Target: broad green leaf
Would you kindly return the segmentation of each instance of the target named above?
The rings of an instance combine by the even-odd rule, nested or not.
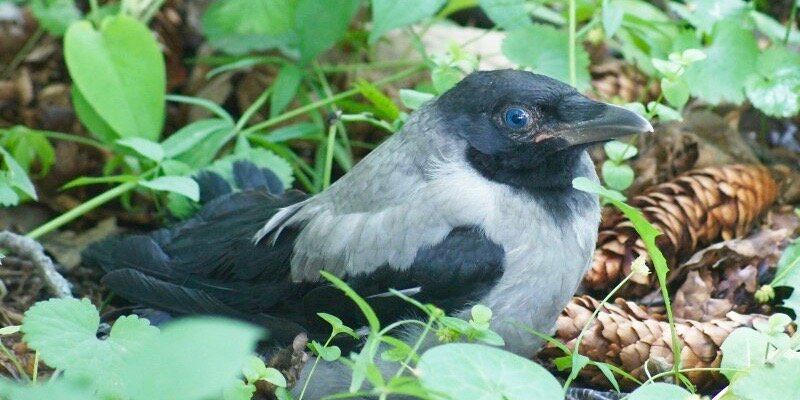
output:
[[[0,154],[6,167],[5,175],[6,181],[10,186],[20,190],[35,201],[37,198],[36,190],[26,172],[8,152],[4,148],[0,147]]]
[[[550,26],[539,24],[535,24],[529,27],[520,29],[509,32],[502,44],[502,51],[510,60],[523,66],[531,68],[534,72],[546,75],[564,82],[569,82],[568,32],[558,30]],[[582,46],[577,47],[577,81],[576,86],[578,90],[587,90],[590,85],[590,78],[588,70],[589,62],[588,54]]]
[[[481,7],[490,19],[498,25],[506,30],[510,30],[527,27],[532,25],[532,23],[526,0],[480,0],[479,3]]]
[[[71,24],[81,19],[82,15],[80,11],[75,4],[74,0],[31,0],[29,3],[31,12],[34,16],[39,24],[50,34],[56,36],[62,36]]]
[[[434,347],[422,355],[417,366],[422,386],[432,393],[439,393],[454,399],[485,399],[526,400],[531,399],[550,400],[563,399],[563,393],[559,382],[545,369],[532,361],[503,350],[482,345],[457,343]],[[442,398],[440,395],[433,398]]]
[[[148,28],[140,22],[124,15],[106,18],[101,24],[100,30],[95,30],[90,22],[84,21],[73,24],[67,32],[64,41],[64,56],[71,78],[88,104],[104,122],[122,137],[140,137],[155,141],[159,138],[164,121],[166,80],[164,58],[154,37]]]
[[[725,340],[721,346],[722,356],[722,360],[720,365],[721,373],[731,380],[740,372],[734,370],[746,370],[752,367],[762,365],[766,362],[766,357],[769,344],[769,338],[762,333],[750,328],[741,327],[734,330]]]
[[[619,162],[630,159],[638,155],[638,149],[634,145],[615,140],[604,143],[604,150],[609,159]]]
[[[760,55],[756,67],[757,73],[752,75],[748,80],[745,87],[748,98],[754,105],[767,115],[784,118],[790,117],[800,112],[800,54],[789,50],[779,45],[775,45]]]
[[[361,79],[356,82],[356,87],[359,91],[361,95],[365,97],[375,108],[375,114],[377,117],[391,121],[395,120],[400,114],[400,112],[393,100],[383,93],[380,89],[370,82],[363,79]]]
[[[610,160],[606,160],[601,167],[603,179],[607,187],[614,190],[623,191],[629,187],[633,183],[635,174],[632,168],[626,164],[619,164]]]
[[[751,9],[750,15],[757,29],[762,33],[767,36],[775,43],[781,42],[784,40],[786,32],[786,27],[768,15]],[[794,26],[789,33],[789,44],[800,44],[800,31]]]
[[[239,379],[235,379],[223,389],[223,400],[251,400],[256,389],[254,385],[246,383]]]
[[[291,165],[284,159],[272,152],[262,148],[254,148],[231,155],[229,155],[213,163],[210,170],[220,173],[228,182],[233,182],[233,162],[240,160],[246,160],[251,162],[262,168],[267,168],[277,175],[286,188],[291,187],[293,180],[293,171]]]
[[[282,373],[278,370],[274,368],[267,368],[264,375],[262,379],[278,387],[284,388],[288,385],[286,379]]]
[[[796,379],[800,374],[800,356],[795,352],[787,352],[771,362],[753,368],[747,373],[737,377],[731,384],[732,392],[738,399],[745,400],[778,399],[795,399],[800,391],[800,379]]]
[[[162,142],[166,158],[171,158],[185,163],[196,168],[200,168],[209,164],[226,143],[233,137],[235,128],[232,122],[221,119],[206,119],[197,121],[185,126]]]
[[[294,27],[296,2],[292,0],[215,0],[208,7],[202,17],[203,32],[213,47],[222,51],[233,54],[241,54],[254,50],[263,50],[278,47],[284,47],[292,45],[295,41]]]
[[[670,107],[662,103],[650,102],[648,105],[648,109],[652,112],[663,122],[676,121],[680,121],[683,119],[681,113],[677,110]]]
[[[274,143],[279,143],[297,139],[309,139],[320,136],[320,128],[313,123],[309,122],[300,122],[295,124],[279,128],[262,135],[263,138],[268,141]]]
[[[3,207],[16,206],[19,202],[19,195],[15,192],[5,171],[0,171],[0,205],[5,206]]]
[[[400,99],[404,106],[412,110],[415,110],[419,108],[424,104],[429,101],[436,97],[432,94],[409,89],[400,89],[399,94]]]
[[[372,27],[369,36],[369,43],[373,44],[386,33],[394,29],[410,25],[433,15],[446,3],[446,0],[371,0],[372,10]]]
[[[1,328],[0,329],[0,336],[5,335],[9,335],[14,334],[20,331],[21,326],[17,325],[11,325]]]
[[[438,94],[442,94],[456,85],[463,78],[462,73],[459,69],[449,65],[438,65],[432,70],[431,77],[434,88]]]
[[[471,317],[473,321],[479,322],[483,322],[487,323],[491,321],[492,317],[492,313],[491,309],[483,305],[477,304],[471,308]]]
[[[624,8],[620,7],[612,0],[604,0],[602,10],[602,19],[603,29],[607,38],[611,38],[615,34],[622,24],[624,18],[625,12]]]
[[[258,380],[263,378],[267,372],[267,368],[263,361],[258,357],[251,355],[246,359],[245,365],[242,369],[242,373],[244,376],[247,382],[252,383]]]
[[[710,33],[715,23],[723,20],[734,21],[741,24],[746,16],[747,6],[742,0],[690,0],[684,5],[677,2],[670,2],[670,8],[703,33]]]
[[[349,25],[359,8],[360,0],[328,0],[324,1],[314,0],[299,0],[296,7],[295,26],[297,31],[298,43],[302,61],[307,62],[330,48],[343,37]]]
[[[691,94],[715,105],[725,102],[739,104],[745,100],[744,87],[748,78],[755,70],[758,53],[758,48],[753,32],[732,21],[723,21],[716,24],[711,46],[706,49],[707,58],[690,65],[684,74],[690,89]]]
[[[303,76],[303,71],[294,64],[285,64],[280,70],[273,84],[271,96],[270,115],[272,117],[276,116],[283,112],[295,97],[300,86]]]
[[[140,182],[140,185],[154,190],[176,193],[186,197],[194,201],[199,201],[199,186],[195,180],[191,178],[182,176],[163,176],[147,181]]]
[[[160,144],[150,140],[138,137],[128,137],[116,141],[117,144],[126,147],[147,158],[153,161],[158,162],[163,161],[165,153],[164,149]]]
[[[684,79],[671,80],[666,78],[661,78],[661,87],[663,95],[672,106],[680,110],[685,105],[689,98],[689,89],[688,85]]]
[[[795,239],[784,251],[777,264],[775,277],[770,284],[772,287],[783,286],[787,286],[793,288],[792,293],[783,303],[784,306],[793,310],[796,316],[796,321],[800,315],[800,240]]]
[[[41,400],[46,399],[69,400],[100,400],[94,389],[80,384],[67,379],[48,379],[44,384],[32,384],[24,385],[17,382],[13,382],[3,377],[0,380],[0,398],[12,400]]]
[[[318,316],[330,324],[332,328],[333,335],[336,335],[340,333],[344,333],[349,335],[356,339],[360,336],[351,328],[345,325],[344,324],[341,319],[333,315],[326,313],[317,313]]]
[[[227,383],[235,379],[246,359],[255,348],[256,342],[263,336],[263,332],[255,327],[241,322],[221,318],[203,317],[193,317],[175,321],[163,327],[161,334],[151,338],[144,344],[147,350],[131,354],[126,363],[121,369],[126,377],[125,382],[128,396],[133,400],[167,399],[174,400],[193,400],[207,398],[220,394]]]
[[[673,384],[669,384],[660,382],[647,384],[640,387],[633,391],[630,395],[625,398],[628,400],[688,400],[692,395],[692,393],[681,387]]]
[[[120,136],[114,130],[97,112],[88,102],[84,96],[80,91],[77,85],[72,85],[71,93],[72,97],[72,103],[76,113],[81,123],[85,126],[87,130],[102,142],[106,144],[112,144]]]
[[[158,329],[149,325],[149,321],[133,316],[120,317],[113,326],[108,338],[104,340],[97,339],[96,334],[100,321],[98,312],[88,299],[71,299],[54,299],[37,303],[26,312],[22,327],[25,342],[40,353],[42,360],[52,367],[65,370],[67,377],[84,378],[92,378],[96,387],[103,393],[118,394],[123,393],[123,381],[126,376],[122,371],[127,355],[144,349],[146,342],[157,335]]]

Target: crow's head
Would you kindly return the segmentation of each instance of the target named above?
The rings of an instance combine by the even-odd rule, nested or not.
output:
[[[481,173],[496,180],[521,180],[520,185],[538,187],[568,186],[581,159],[580,154],[588,145],[627,135],[653,131],[652,127],[646,119],[629,110],[589,99],[570,86],[554,79],[528,72],[512,70],[478,72],[471,74],[437,100],[434,107],[447,129],[468,142],[467,158]]]

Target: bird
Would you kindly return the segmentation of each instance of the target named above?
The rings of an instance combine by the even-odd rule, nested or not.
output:
[[[365,323],[357,308],[320,274],[324,270],[340,278],[371,304],[384,324],[415,314],[413,304],[390,294],[392,289],[466,320],[472,305],[483,304],[493,311],[491,328],[503,338],[506,350],[530,358],[542,344],[541,339],[518,327],[522,325],[541,332],[550,332],[560,312],[574,294],[589,265],[597,237],[600,214],[599,196],[572,187],[576,177],[600,181],[587,151],[590,146],[624,136],[654,131],[647,119],[625,108],[589,99],[568,84],[521,69],[472,72],[452,88],[411,113],[404,125],[328,188],[312,196],[293,190],[281,192],[271,177],[240,163],[235,168],[238,176],[261,176],[262,186],[234,192],[224,189],[191,219],[149,234],[119,236],[94,244],[84,252],[84,263],[103,269],[103,284],[130,301],[178,314],[210,314],[230,316],[262,325],[276,343],[290,343],[299,334],[326,338],[331,328],[316,315],[321,311],[338,316],[348,325]]]

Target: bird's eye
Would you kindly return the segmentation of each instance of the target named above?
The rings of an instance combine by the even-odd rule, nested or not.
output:
[[[517,107],[511,107],[506,110],[504,116],[504,122],[509,128],[516,129],[521,129],[527,127],[530,121],[530,116],[529,112],[521,108]]]

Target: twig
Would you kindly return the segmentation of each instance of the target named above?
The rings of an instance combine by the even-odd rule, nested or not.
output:
[[[31,261],[43,279],[48,289],[54,296],[62,298],[67,297],[72,297],[71,289],[71,285],[62,275],[58,273],[52,260],[45,254],[42,246],[33,239],[7,231],[0,231],[0,247],[7,249],[20,257]]]

